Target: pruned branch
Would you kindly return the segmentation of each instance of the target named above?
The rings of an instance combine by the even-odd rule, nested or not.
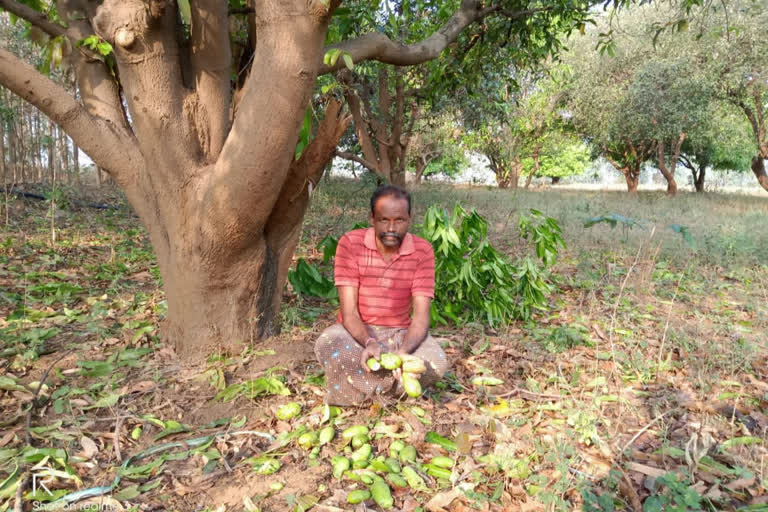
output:
[[[0,0],[0,8],[4,9],[21,18],[29,22],[34,26],[40,29],[51,36],[60,36],[66,34],[66,28],[49,20],[46,14],[13,0]]]
[[[498,14],[513,20],[524,18],[537,12],[551,10],[551,7],[518,11],[505,10],[499,5],[482,8],[482,2],[475,0],[463,0],[459,9],[443,26],[430,36],[419,42],[408,45],[393,41],[383,33],[373,32],[354,39],[328,46],[325,51],[336,48],[349,53],[355,63],[370,60],[376,60],[383,63],[404,66],[417,65],[437,58],[447,46],[456,41],[460,33],[471,24],[491,14]],[[337,70],[344,66],[340,58],[334,66],[322,65],[318,74],[323,74]]]
[[[119,132],[120,128],[100,118],[93,116],[66,90],[5,49],[0,48],[0,83],[25,100],[38,108],[65,131],[93,160],[98,166],[108,169],[120,180],[120,175],[131,171],[139,165],[132,158],[134,151]]]

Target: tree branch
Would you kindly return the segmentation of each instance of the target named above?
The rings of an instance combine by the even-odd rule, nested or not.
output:
[[[0,48],[0,83],[25,100],[38,108],[63,129],[93,160],[96,165],[110,170],[120,182],[130,178],[126,175],[139,167],[139,163],[135,161],[133,148],[124,135],[119,132],[120,128],[106,120],[90,115],[82,105],[63,88],[5,49]]]
[[[90,114],[104,119],[110,122],[115,126],[121,126],[128,134],[131,130],[126,116],[117,82],[104,62],[94,57],[91,51],[81,47],[74,51],[71,56],[81,98],[85,107]],[[94,31],[88,19],[82,15],[89,6],[87,0],[57,0],[57,7],[59,14],[69,27],[67,31],[72,47],[76,46],[77,41],[93,35]]]
[[[34,26],[40,29],[51,36],[60,36],[66,34],[66,28],[49,20],[46,14],[13,0],[0,0],[0,8],[4,9],[21,18],[29,22]]]
[[[361,157],[353,153],[336,150],[335,156],[358,163],[369,170],[378,174],[380,174],[376,165],[373,164]]]
[[[475,0],[463,0],[459,9],[443,26],[430,36],[419,42],[408,45],[393,41],[380,32],[375,32],[326,47],[325,51],[336,48],[349,53],[355,63],[370,60],[376,60],[384,63],[402,66],[416,65],[437,58],[448,45],[455,42],[461,32],[469,25],[491,14],[499,14],[511,20],[521,19],[536,13],[551,10],[551,7],[514,11],[507,10],[498,5],[481,8],[482,2]],[[341,59],[333,66],[324,65],[320,67],[319,76],[340,69],[344,65]]]
[[[201,147],[209,162],[215,161],[224,143],[229,126],[230,88],[230,70],[231,52],[229,36],[229,21],[227,17],[227,3],[214,0],[199,0],[190,3],[191,15],[191,61],[195,79],[195,88],[198,100],[206,111],[205,122],[208,126],[198,127]]]
[[[681,153],[678,157],[680,163],[685,167],[693,171],[695,170],[695,168],[693,164],[687,156]]]

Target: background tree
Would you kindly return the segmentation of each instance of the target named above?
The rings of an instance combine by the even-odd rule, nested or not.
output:
[[[768,156],[768,129],[765,124],[768,113],[768,42],[763,32],[768,22],[768,6],[762,1],[740,0],[725,3],[722,9],[718,10],[697,33],[699,41],[697,57],[701,64],[710,68],[717,81],[720,97],[739,108],[746,118],[751,129],[754,147],[751,168],[761,186],[768,191],[768,176],[765,169],[765,160]]]
[[[722,102],[716,102],[711,105],[711,109],[706,115],[704,121],[697,126],[684,141],[679,159],[680,163],[691,172],[693,185],[697,192],[704,192],[707,169],[719,171],[734,170],[745,171],[750,168],[754,146],[751,136],[749,127],[743,113],[728,103]]]
[[[552,179],[552,184],[556,184],[564,177],[578,175],[584,173],[592,162],[590,149],[579,139],[571,134],[554,131],[545,140],[538,155],[538,160],[532,156],[522,160],[523,174],[528,176],[526,183],[526,189],[533,177],[538,176],[548,177]]]
[[[646,141],[654,146],[656,151],[656,165],[667,182],[667,194],[674,195],[678,192],[675,177],[675,171],[683,144],[690,135],[704,120],[712,100],[712,86],[706,75],[702,75],[686,58],[669,59],[659,56],[648,61],[635,72],[627,92],[627,100],[624,104],[625,130],[632,139]]]
[[[468,162],[458,121],[452,116],[445,114],[440,116],[426,116],[418,121],[415,127],[408,153],[408,170],[413,173],[413,182],[418,183],[425,177],[441,175],[449,178],[460,174],[467,166]]]

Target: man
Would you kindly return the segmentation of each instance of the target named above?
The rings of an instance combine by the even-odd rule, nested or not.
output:
[[[341,309],[337,323],[325,330],[316,343],[314,352],[325,370],[328,392],[327,403],[335,405],[356,405],[374,395],[402,389],[399,371],[371,371],[365,362],[372,357],[378,359],[381,353],[411,354],[424,360],[427,371],[419,376],[423,388],[439,380],[448,368],[446,356],[437,341],[428,335],[431,301],[434,296],[434,252],[429,242],[408,232],[412,219],[410,194],[398,186],[380,186],[371,197],[370,228],[349,231],[338,242],[335,264],[335,283],[338,289]]]

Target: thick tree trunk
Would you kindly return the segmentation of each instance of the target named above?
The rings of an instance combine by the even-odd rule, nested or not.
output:
[[[704,189],[706,173],[706,165],[701,165],[697,173],[694,171],[694,185],[696,193],[703,193]]]
[[[757,179],[759,184],[761,185],[764,190],[768,191],[768,176],[766,173],[765,164],[765,160],[762,155],[758,155],[752,159],[751,168]]]
[[[668,164],[666,157],[664,141],[658,141],[657,146],[657,161],[661,172],[667,182],[667,196],[675,196],[678,189],[675,177],[675,171],[677,163],[679,159],[681,148],[683,143],[686,138],[687,134],[683,132],[679,135],[678,139],[672,147],[673,152]]]
[[[628,167],[624,173],[627,185],[628,192],[632,194],[637,194],[638,190],[639,181],[640,173],[639,165],[635,167]]]

